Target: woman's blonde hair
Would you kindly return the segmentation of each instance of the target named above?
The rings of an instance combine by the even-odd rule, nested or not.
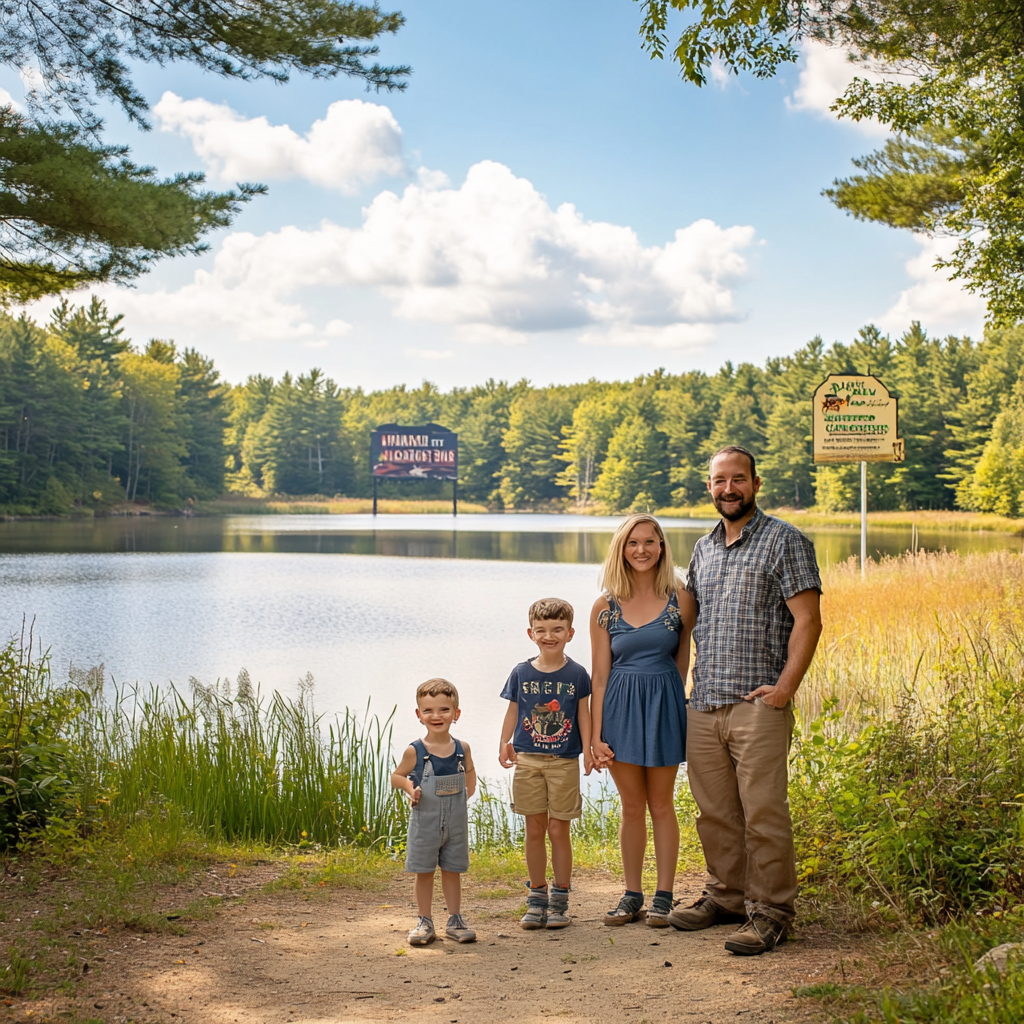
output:
[[[605,592],[619,600],[628,600],[633,596],[634,586],[633,571],[624,558],[626,542],[635,527],[646,523],[652,525],[661,543],[661,554],[655,572],[655,589],[658,595],[667,598],[680,586],[673,562],[670,545],[657,519],[646,513],[636,513],[627,517],[616,530],[602,568],[600,585]]]

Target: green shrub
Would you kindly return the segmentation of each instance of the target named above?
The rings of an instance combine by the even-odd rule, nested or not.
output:
[[[894,709],[883,717],[862,706],[860,733],[851,734],[849,711],[841,715],[833,702],[797,736],[791,761],[791,794],[803,894],[812,898],[836,894],[853,899],[882,918],[889,916],[910,923],[945,921],[960,913],[998,910],[1024,896],[1021,871],[1024,856],[1024,760],[1020,755],[1024,733],[1024,683],[1002,676],[994,659],[950,659],[946,700],[938,706],[922,706],[910,688]]]
[[[67,814],[73,811],[76,786],[70,766],[74,756],[68,740],[69,730],[88,705],[84,695],[73,689],[53,689],[50,685],[49,661],[45,656],[32,660],[32,636],[27,641],[12,639],[0,651],[0,850],[17,845],[24,834],[41,828],[56,814]]]

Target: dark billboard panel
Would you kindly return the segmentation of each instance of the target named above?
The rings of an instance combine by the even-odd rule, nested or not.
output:
[[[458,434],[432,423],[419,426],[403,426],[396,424],[383,424],[371,433],[370,465],[372,477],[387,479],[427,479],[456,481],[457,477]]]

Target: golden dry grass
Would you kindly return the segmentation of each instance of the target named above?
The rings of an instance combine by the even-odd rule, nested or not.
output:
[[[1024,521],[987,513],[942,510],[938,511],[881,511],[868,513],[868,523],[871,530],[886,529],[899,529],[908,530],[915,526],[922,531],[988,532],[1024,535]],[[838,528],[842,529],[859,528],[860,512],[843,512],[827,513],[798,509],[764,509],[767,513],[793,523],[802,529]],[[656,510],[657,517],[672,518],[718,519],[718,512],[710,502],[688,507],[667,507]]]
[[[823,576],[823,635],[814,661],[799,694],[803,712],[816,715],[826,698],[835,696],[850,715],[862,701],[887,711],[911,691],[927,705],[940,704],[948,690],[976,677],[972,667],[983,661],[996,662],[1012,674],[1024,674],[1024,556],[1003,551],[979,554],[921,553],[869,563],[863,579],[855,559],[829,568]]]

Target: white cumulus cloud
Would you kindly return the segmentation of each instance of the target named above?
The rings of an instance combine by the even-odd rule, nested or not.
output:
[[[407,186],[401,195],[385,190],[363,212],[363,225],[352,229],[327,222],[307,231],[292,225],[260,236],[239,231],[226,236],[210,271],[197,272],[193,281],[176,291],[124,296],[120,304],[145,306],[171,321],[230,323],[239,338],[308,338],[343,333],[331,328],[317,330],[297,297],[311,289],[348,287],[376,289],[392,302],[394,314],[405,319],[450,325],[467,340],[513,342],[544,332],[576,330],[583,341],[600,344],[686,346],[709,339],[716,324],[744,318],[732,291],[749,273],[743,252],[756,241],[752,226],[722,227],[707,219],[680,229],[662,246],[643,246],[632,228],[586,220],[571,203],[553,209],[534,186],[499,163],[485,161],[472,167],[460,188],[447,185],[438,177]]]
[[[792,96],[786,98],[786,104],[789,109],[835,119],[836,115],[829,108],[843,94],[854,78],[862,78],[874,82],[883,81],[883,76],[860,65],[849,61],[846,50],[840,47],[827,46],[819,42],[805,41],[803,48],[798,84]],[[855,121],[845,117],[842,122],[855,128],[865,134],[875,136],[887,134],[887,130],[875,119]]]
[[[402,153],[402,131],[388,107],[359,100],[344,100],[330,104],[324,117],[316,121],[303,136],[287,125],[271,125],[266,117],[246,118],[227,106],[202,99],[187,100],[167,91],[153,109],[162,130],[186,136],[211,173],[224,181],[302,179],[349,194],[381,176],[404,176],[409,172]]]
[[[958,282],[949,280],[946,271],[934,267],[937,258],[948,258],[955,247],[957,240],[919,235],[915,238],[921,251],[905,263],[907,272],[914,283],[900,293],[899,299],[877,321],[881,327],[894,333],[901,333],[916,319],[932,332],[966,333],[976,337],[981,334],[986,309],[983,299],[963,289]]]

